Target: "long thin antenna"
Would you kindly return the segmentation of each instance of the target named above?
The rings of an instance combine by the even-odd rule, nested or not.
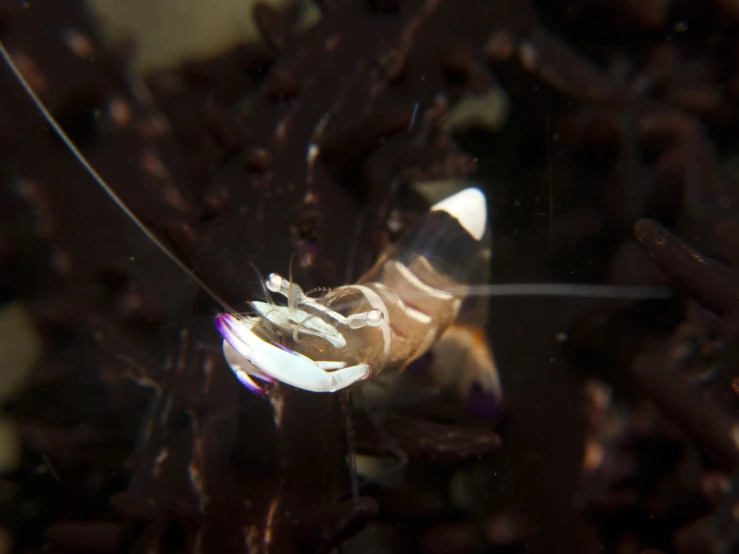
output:
[[[249,261],[249,262],[257,276],[263,292],[269,304],[274,305],[274,301],[266,285],[266,283],[261,272],[253,262]]]
[[[7,64],[28,95],[51,127],[78,161],[88,172],[102,189],[111,199],[160,250],[173,262],[198,286],[227,311],[233,315],[238,314],[197,276],[193,270],[176,256],[135,214],[99,174],[62,128],[32,88],[12,59],[3,42],[0,40],[0,53]]]
[[[678,290],[665,286],[640,286],[556,283],[524,283],[520,284],[487,284],[453,287],[440,289],[450,294],[457,295],[461,299],[468,297],[491,296],[512,297],[550,297],[573,298],[588,298],[604,300],[665,300],[674,297]],[[340,303],[340,309],[344,310],[362,304],[362,300],[353,301]],[[410,293],[403,295],[403,299],[410,299],[421,296],[425,293]]]
[[[48,123],[78,161],[88,172],[107,195],[163,253],[185,273],[191,280],[227,311],[234,315],[238,313],[225,302],[207,285],[200,279],[190,267],[183,262],[144,224],[98,173],[61,127],[24,77],[12,59],[4,44],[0,40],[0,53],[10,69]],[[601,285],[584,285],[533,283],[529,284],[491,285],[474,286],[464,290],[467,295],[498,296],[551,296],[617,298],[629,299],[668,298],[673,294],[673,290],[666,287],[632,287]],[[552,197],[550,192],[550,219],[552,208]],[[292,274],[292,257],[289,272]]]
[[[554,190],[553,173],[552,150],[551,120],[549,116],[546,117],[546,134],[547,156],[548,190],[549,239],[549,245],[550,251],[553,250],[554,234]]]
[[[469,296],[541,296],[564,297],[579,297],[609,299],[666,299],[671,297],[676,293],[674,288],[659,286],[630,286],[579,284],[549,283],[530,283],[526,284],[506,284],[476,285],[461,288],[460,293]]]

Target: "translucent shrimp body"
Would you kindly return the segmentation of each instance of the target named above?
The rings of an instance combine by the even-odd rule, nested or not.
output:
[[[397,243],[386,250],[374,266],[355,284],[340,287],[317,299],[307,297],[297,285],[273,274],[267,280],[267,288],[288,298],[288,307],[254,303],[262,317],[239,320],[231,316],[218,316],[218,328],[224,338],[224,351],[230,367],[251,390],[262,390],[250,377],[269,382],[278,381],[311,391],[334,392],[372,375],[401,370],[427,352],[455,321],[468,286],[483,274],[489,259],[486,198],[478,188],[468,188],[434,205],[426,216]]]

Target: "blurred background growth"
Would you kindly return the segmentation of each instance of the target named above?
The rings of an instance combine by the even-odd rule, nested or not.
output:
[[[494,231],[491,282],[663,286],[675,289],[672,298],[627,300],[539,296],[480,298],[489,315],[484,334],[494,351],[506,402],[493,406],[494,420],[476,418],[468,409],[477,399],[474,381],[431,395],[386,390],[373,416],[351,408],[346,396],[313,394],[279,386],[265,399],[244,391],[225,365],[212,319],[218,308],[118,210],[54,135],[5,65],[0,77],[0,552],[416,552],[720,553],[737,551],[739,256],[737,102],[739,98],[739,7],[730,0],[563,0],[407,0],[225,1],[7,0],[0,2],[0,37],[24,76],[81,150],[135,213],[204,281],[237,310],[261,293],[252,267],[287,274],[292,253],[296,280],[307,290],[353,282],[439,198],[472,183],[486,192]],[[389,478],[383,472],[400,450],[409,462]],[[359,497],[352,500],[350,475],[360,472]],[[425,377],[433,353],[412,370]],[[459,368],[446,368],[456,385]]]

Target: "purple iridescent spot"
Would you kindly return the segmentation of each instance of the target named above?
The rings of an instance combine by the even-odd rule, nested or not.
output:
[[[219,332],[224,336],[229,327],[229,323],[226,318],[230,318],[229,314],[218,314],[215,320],[216,326]]]
[[[433,353],[427,351],[427,353],[410,363],[406,370],[409,374],[418,378],[428,379],[431,377],[430,372],[433,361]]]
[[[232,347],[237,348],[233,343],[234,335],[230,328],[227,318],[232,318],[227,314],[219,314],[216,318],[216,327],[221,335]]]
[[[490,391],[485,390],[478,382],[473,382],[468,393],[466,405],[470,413],[474,416],[480,419],[491,420],[497,419],[500,415],[502,410],[502,404],[500,399],[497,395]]]

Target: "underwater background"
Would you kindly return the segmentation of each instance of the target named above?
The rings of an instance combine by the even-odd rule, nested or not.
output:
[[[106,195],[49,127],[4,62],[0,78],[0,553],[308,553],[338,550],[348,553],[727,553],[739,550],[739,188],[739,5],[733,0],[331,0],[263,2],[0,0],[0,38],[26,79],[91,163],[140,219],[230,306],[243,311],[263,293],[256,272],[290,272],[305,290],[352,283],[437,200],[471,184],[485,191],[493,232],[491,283],[602,284],[675,288],[670,298],[620,299],[539,295],[479,297],[488,312],[486,332],[502,382],[502,401],[489,409],[495,419],[477,418],[465,400],[442,394],[407,403],[391,389],[374,416],[353,409],[350,394],[321,395],[277,385],[267,398],[250,394],[227,368],[213,320],[218,308]],[[352,479],[359,478],[359,497],[351,496]],[[397,468],[398,450],[408,462]]]

